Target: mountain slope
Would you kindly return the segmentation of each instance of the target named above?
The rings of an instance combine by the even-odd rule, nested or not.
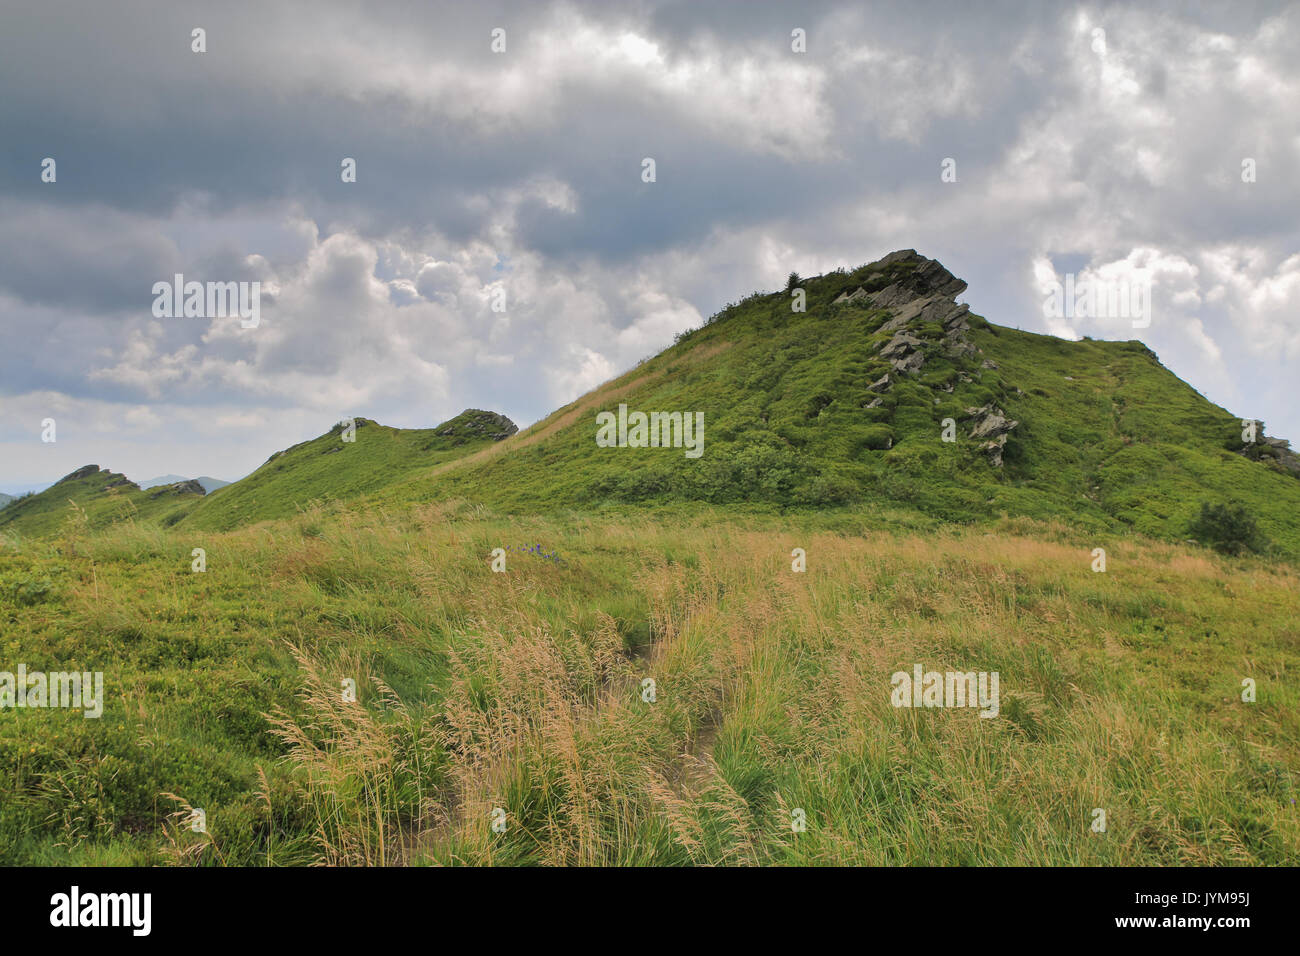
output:
[[[0,508],[4,507],[16,499],[16,496],[0,493]]]
[[[848,504],[913,509],[943,521],[973,521],[1005,514],[1058,519],[1099,532],[1131,529],[1168,538],[1184,538],[1202,503],[1241,501],[1275,550],[1300,556],[1300,464],[1279,439],[1244,446],[1240,418],[1211,403],[1168,370],[1141,342],[1068,341],[993,325],[953,301],[966,286],[935,262],[905,249],[867,266],[803,281],[808,311],[792,313],[790,293],[756,294],[726,309],[659,355],[499,445],[385,490],[382,501],[458,496],[517,511],[634,502],[664,504],[685,499],[780,508]],[[617,413],[622,403],[631,411],[704,413],[703,454],[691,459],[682,448],[598,447],[597,412]]]
[[[70,523],[96,529],[123,521],[159,522],[165,525],[174,524],[203,494],[202,488],[193,482],[185,482],[144,490],[121,474],[87,464],[40,493],[22,498],[0,511],[0,531],[10,531],[25,535],[43,536],[58,532]]]
[[[379,491],[388,484],[484,448],[518,431],[507,417],[488,411],[472,409],[432,429],[395,429],[367,419],[355,419],[355,430],[348,434],[341,423],[320,437],[274,454],[266,463],[246,478],[212,492],[185,519],[183,526],[216,531],[258,521],[289,517],[316,500],[350,500]]]

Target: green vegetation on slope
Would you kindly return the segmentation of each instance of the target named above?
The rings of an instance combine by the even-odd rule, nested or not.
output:
[[[807,312],[793,313],[788,293],[749,296],[664,352],[491,450],[386,489],[378,499],[390,502],[464,495],[514,513],[586,505],[692,501],[756,504],[782,510],[882,500],[948,521],[973,522],[1007,514],[1059,520],[1100,531],[1126,528],[1171,539],[1186,539],[1202,505],[1236,501],[1254,515],[1267,546],[1288,557],[1300,556],[1300,480],[1282,468],[1245,457],[1239,418],[1211,403],[1174,375],[1141,342],[1070,341],[999,327],[970,314],[968,338],[979,351],[955,355],[942,325],[913,320],[904,330],[918,339],[925,362],[916,375],[898,374],[885,392],[871,390],[892,367],[879,351],[895,333],[881,328],[899,308],[875,308],[868,298],[833,305],[833,300],[860,286],[872,294],[909,278],[917,263],[906,259],[806,280]],[[617,410],[621,402],[631,410],[704,412],[704,456],[692,460],[679,448],[600,448],[595,444],[597,412]],[[972,409],[998,407],[1019,424],[1008,434],[1003,466],[991,465],[983,441],[970,438]],[[955,421],[957,442],[941,441],[945,418]]]
[[[485,448],[518,430],[508,418],[489,411],[470,409],[435,428],[407,430],[386,427],[366,419],[355,419],[354,441],[345,440],[342,422],[322,436],[274,454],[261,468],[241,481],[221,486],[205,497],[198,479],[142,490],[124,476],[87,465],[37,495],[27,496],[0,512],[0,531],[45,538],[57,532],[67,520],[80,521],[95,529],[119,522],[155,522],[163,526],[221,529],[295,515],[314,501],[349,501],[374,492],[388,484]]]
[[[345,436],[343,423],[337,424],[326,434],[275,454],[260,468],[246,478],[211,493],[186,519],[183,526],[198,529],[225,529],[260,521],[288,517],[301,511],[313,501],[348,501],[372,492],[392,482],[484,448],[516,431],[516,426],[500,414],[472,409],[432,429],[396,429],[362,418],[356,419],[354,436]]]
[[[1297,487],[1282,445],[1242,445],[1240,423],[1168,373],[1140,343],[1065,342],[926,307],[900,330],[908,293],[953,285],[908,255],[883,263],[805,281],[808,313],[790,313],[787,294],[750,296],[669,350],[512,438],[490,413],[471,412],[437,429],[407,432],[360,421],[354,444],[339,430],[281,453],[247,479],[208,496],[147,496],[119,476],[88,469],[0,514],[0,670],[103,671],[107,692],[100,720],[64,708],[0,710],[0,863],[1003,864],[1293,864],[1300,855],[1295,783],[1300,772],[1300,689],[1284,677],[1300,666],[1300,579],[1285,559],[1297,555]],[[971,710],[891,707],[891,673],[923,668],[1000,673],[1001,713],[987,721]],[[595,447],[595,415],[622,403],[643,411],[705,412],[705,451]],[[206,810],[207,834],[182,825],[189,806]],[[1192,531],[1233,558],[1178,542]],[[1090,832],[1094,807],[1108,811],[1107,833]],[[940,441],[945,417],[960,424],[954,444]],[[793,836],[791,809],[805,811],[808,830]],[[1106,573],[1093,572],[1092,548],[1107,550]],[[493,808],[507,810],[506,832],[490,829]],[[506,573],[492,573],[489,554],[506,552]],[[193,571],[192,548],[206,550],[206,571]],[[793,549],[806,550],[806,572],[791,568]]]
[[[72,473],[44,491],[18,499],[0,511],[0,531],[42,537],[56,533],[70,523],[96,529],[119,523],[145,522],[167,525],[175,522],[203,497],[202,489],[188,482],[142,490],[123,475],[100,469],[98,465],[88,465]]]
[[[455,501],[387,514],[318,507],[289,520],[221,534],[122,526],[95,533],[71,528],[49,545],[0,543],[0,616],[5,626],[2,669],[104,671],[106,704],[99,720],[63,708],[0,711],[0,864],[598,863],[1289,865],[1299,859],[1300,687],[1286,676],[1300,667],[1296,570],[1285,565],[1127,537],[1110,539],[1019,518],[976,530],[879,533],[883,516],[870,510],[749,517],[704,505],[680,518],[630,509],[619,515],[507,519]],[[925,669],[1000,672],[1000,716],[986,721],[972,709],[894,709],[891,672]],[[207,834],[183,826],[186,805],[206,810]],[[1090,548],[1099,541],[1110,553],[1107,573],[1092,572]],[[490,571],[489,551],[512,546],[505,574]],[[192,546],[207,548],[207,572],[191,572]],[[1108,832],[1091,833],[1093,807],[1107,809]],[[791,809],[805,810],[808,830],[792,836]],[[493,807],[508,812],[506,833],[490,830]],[[792,548],[807,550],[807,572],[791,571]],[[1242,701],[1242,679],[1257,681],[1258,700]],[[357,703],[341,698],[342,680],[356,681]],[[655,703],[642,699],[644,678],[656,680]],[[539,544],[563,565],[522,550]]]

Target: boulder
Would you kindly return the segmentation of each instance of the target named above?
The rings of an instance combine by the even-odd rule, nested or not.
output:
[[[992,439],[1006,434],[1018,426],[1019,422],[1008,418],[1002,409],[992,404],[978,408],[967,408],[966,413],[968,418],[972,419],[973,424],[969,437],[973,439]]]
[[[972,357],[978,352],[977,347],[965,337],[955,336],[947,339],[943,352],[945,357],[955,360],[961,360]],[[968,377],[962,381],[970,381]]]
[[[991,441],[985,443],[981,446],[981,450],[987,454],[990,464],[994,467],[1002,467],[1003,463],[1003,452],[1008,435],[1004,434]]]
[[[893,359],[891,364],[895,371],[906,374],[913,375],[917,374],[925,362],[925,357],[920,351],[914,351],[907,354],[903,357]]]
[[[885,358],[897,358],[914,351],[923,344],[921,340],[905,332],[896,333],[890,341],[880,349],[880,355]]]

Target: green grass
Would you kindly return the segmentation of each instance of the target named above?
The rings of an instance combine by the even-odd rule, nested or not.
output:
[[[39,494],[27,497],[0,512],[0,531],[45,538],[61,530],[69,520],[93,528],[135,523],[199,528],[207,530],[224,529],[297,515],[314,502],[351,501],[377,488],[493,445],[492,433],[504,428],[513,430],[513,424],[493,413],[472,409],[431,429],[394,429],[363,418],[355,420],[354,441],[345,440],[341,423],[320,437],[278,452],[251,475],[206,495],[172,492],[160,487],[141,491],[122,475],[104,471],[77,478],[70,476]]]
[[[487,447],[495,441],[487,433],[500,426],[493,413],[470,410],[432,429],[394,429],[366,419],[356,419],[355,441],[345,441],[339,425],[323,436],[277,453],[249,477],[211,493],[185,518],[183,526],[204,529],[226,529],[256,522],[288,517],[301,511],[314,501],[349,501],[372,490]]]
[[[92,465],[74,472],[43,492],[18,499],[0,511],[0,530],[38,537],[47,537],[69,528],[96,529],[115,525],[152,524],[173,524],[201,499],[203,495],[165,486],[142,490],[123,475],[106,470],[90,470],[97,467]]]
[[[462,502],[386,515],[320,507],[276,524],[218,534],[123,527],[0,550],[0,614],[6,622],[3,659],[36,668],[104,670],[108,702],[98,721],[65,710],[6,710],[0,723],[0,772],[15,785],[0,793],[0,861],[7,863],[470,863],[1294,864],[1300,853],[1295,793],[1300,763],[1300,693],[1287,675],[1300,666],[1300,576],[1287,565],[1016,519],[989,530],[877,531],[883,514],[868,508],[789,518],[716,509],[511,519]],[[999,671],[1003,714],[983,721],[972,712],[891,708],[889,675],[917,663],[927,668]],[[176,826],[179,802],[207,811],[207,836]],[[1108,810],[1109,832],[1089,833],[1092,808]],[[506,574],[488,569],[494,547],[510,548]],[[356,680],[360,704],[341,703],[341,678]],[[1108,548],[1108,572],[1092,573],[1090,549]],[[191,572],[190,547],[207,548],[208,571]],[[807,549],[808,572],[790,572],[791,548]],[[1258,681],[1258,702],[1239,700],[1244,677]],[[536,543],[564,558],[561,564],[522,551]],[[656,703],[641,701],[641,679],[657,680]],[[493,808],[508,811],[506,833],[491,832]],[[791,832],[791,809],[804,809],[809,830]]]

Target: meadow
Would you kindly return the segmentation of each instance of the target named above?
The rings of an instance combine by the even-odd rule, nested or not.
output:
[[[7,864],[368,865],[498,864],[1274,865],[1300,862],[1297,774],[1300,770],[1300,572],[1272,556],[1226,557],[1193,545],[1071,528],[1022,516],[962,527],[872,504],[786,515],[699,505],[513,517],[462,500],[390,508],[316,503],[291,518],[211,533],[130,521],[95,529],[73,510],[49,539],[0,534],[1,669],[103,670],[108,697],[100,720],[67,710],[0,710],[0,862]],[[891,707],[891,672],[927,669],[999,672],[1002,704],[995,720],[971,710]],[[507,549],[507,571],[491,571],[492,549]],[[192,571],[192,548],[206,549],[206,572]],[[1107,549],[1106,572],[1092,571],[1094,547]],[[792,571],[793,549],[805,549],[807,572]],[[190,828],[194,808],[204,810],[206,833]],[[1258,687],[1254,702],[1242,700],[1245,678]]]

